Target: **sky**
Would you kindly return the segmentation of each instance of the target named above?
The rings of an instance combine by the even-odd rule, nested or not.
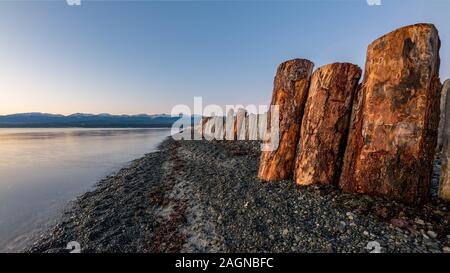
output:
[[[306,58],[314,62],[316,68],[332,62],[351,62],[364,67],[367,46],[375,39],[399,27],[420,22],[432,23],[437,26],[442,41],[441,54],[441,80],[450,78],[450,0],[381,0],[382,6],[369,6],[366,0],[223,1],[141,1],[135,0],[95,1],[81,0],[81,6],[69,6],[65,0],[37,1],[0,0],[0,115],[27,112],[40,112],[64,114],[78,113],[147,114],[170,113],[173,106],[180,104],[193,105],[195,95],[203,97],[203,104],[233,105],[269,104],[272,92],[274,74],[279,63],[294,58]]]

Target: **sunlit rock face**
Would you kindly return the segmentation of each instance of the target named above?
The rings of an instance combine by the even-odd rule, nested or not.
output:
[[[308,93],[309,85],[314,65],[311,61],[303,59],[295,59],[280,64],[277,71],[274,82],[274,87],[271,105],[278,105],[279,109],[279,146],[276,150],[263,152],[261,156],[259,172],[258,177],[264,181],[274,181],[286,179],[292,176],[297,145],[299,140],[302,119]]]
[[[437,29],[431,24],[418,24],[399,29],[384,36],[373,42],[368,48],[364,82],[354,106],[349,142],[346,150],[343,169],[339,185],[344,191],[366,193],[409,203],[420,203],[428,198],[432,171],[432,164],[436,146],[439,117],[440,81],[438,76],[440,64],[439,52],[440,42]]]
[[[362,71],[358,66],[348,63],[336,63],[324,66],[315,71],[312,77],[302,123],[301,132],[295,166],[294,176],[295,182],[302,185],[321,184],[334,184],[338,182],[340,172],[348,133],[353,97],[361,77]]]
[[[441,157],[441,163],[442,165],[439,189],[439,196],[443,199],[450,200],[450,137],[450,97],[447,92],[450,92],[450,80],[446,80],[443,86],[442,92],[441,96],[445,98],[445,102],[441,104],[441,111],[444,113],[441,113],[442,120],[440,122],[440,136],[442,140],[443,149]]]

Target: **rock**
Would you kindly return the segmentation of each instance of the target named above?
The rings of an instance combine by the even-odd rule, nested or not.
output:
[[[437,234],[433,231],[429,230],[428,232],[427,230],[427,234],[429,237],[434,239],[437,238]]]
[[[362,87],[357,93],[351,122],[349,140],[345,154],[340,186],[346,192],[365,193],[411,204],[420,204],[429,198],[432,167],[437,139],[439,112],[440,81],[438,76],[440,64],[439,52],[440,44],[438,32],[434,26],[429,24],[418,24],[399,29],[380,38],[372,43],[368,49],[365,76]]]
[[[399,228],[405,228],[409,225],[408,224],[405,220],[399,219],[392,219],[391,222],[392,226]]]
[[[425,225],[425,222],[421,219],[416,219],[415,222],[416,224],[421,225]]]
[[[308,60],[302,59],[295,59],[283,63],[278,67],[274,82],[274,88],[271,105],[277,105],[279,109],[279,145],[278,149],[271,151],[264,151],[261,155],[258,177],[264,181],[276,181],[286,179],[292,176],[297,145],[299,141],[301,123],[308,92],[310,80],[314,64]]]
[[[300,140],[298,146],[294,175],[295,182],[302,185],[321,184],[337,184],[341,168],[348,133],[353,97],[357,87],[362,71],[358,66],[348,63],[336,63],[324,66],[315,71],[311,79],[311,83],[302,123]]]
[[[442,141],[443,148],[441,156],[441,173],[439,187],[439,197],[445,200],[450,200],[450,168],[449,164],[450,160],[450,96],[445,96],[446,99],[444,109],[444,114],[440,116],[444,116],[444,120],[440,122],[441,129],[440,134]],[[442,91],[442,97],[450,91],[450,80],[446,80],[444,84]]]
[[[446,253],[450,253],[450,247],[443,247],[443,252]]]
[[[353,220],[354,219],[354,215],[350,212],[347,212],[346,215],[349,220]]]
[[[375,215],[379,216],[381,218],[386,219],[390,217],[391,215],[390,210],[386,207],[382,206],[384,207],[379,207],[375,208]]]
[[[449,79],[444,82],[442,90],[440,96],[440,115],[438,131],[438,137],[437,152],[438,152],[442,151],[443,147],[444,130],[446,131],[447,133],[449,128],[450,124],[446,124],[447,117],[450,117],[446,112],[446,105],[450,105],[447,101],[447,94],[450,90],[450,79]],[[444,129],[444,125],[446,128]]]
[[[347,222],[342,221],[341,220],[338,224],[337,228],[339,232],[345,232],[347,224],[345,223]]]

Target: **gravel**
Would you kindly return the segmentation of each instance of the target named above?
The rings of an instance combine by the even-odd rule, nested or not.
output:
[[[302,187],[289,180],[271,183],[263,183],[256,178],[260,152],[258,142],[242,141],[175,141],[169,138],[161,144],[159,150],[133,162],[130,166],[99,182],[96,188],[80,197],[70,205],[57,225],[40,237],[26,252],[66,252],[67,242],[76,241],[80,243],[82,252],[307,252],[372,252],[379,245],[381,252],[449,252],[450,220],[449,204],[434,198],[427,204],[418,208],[367,196],[343,193],[333,186],[316,186]]]

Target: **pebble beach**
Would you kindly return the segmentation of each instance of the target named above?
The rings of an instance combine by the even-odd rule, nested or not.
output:
[[[223,253],[246,252],[333,253],[404,252],[409,253],[450,252],[450,205],[434,197],[423,206],[415,207],[364,195],[343,193],[335,186],[299,186],[291,180],[267,183],[257,179],[261,145],[256,141],[176,141],[168,137],[160,146],[158,150],[132,162],[129,166],[101,180],[93,190],[84,194],[69,204],[55,226],[38,237],[24,252],[51,253],[68,252],[67,244],[72,241],[78,242],[83,253],[144,252]]]

